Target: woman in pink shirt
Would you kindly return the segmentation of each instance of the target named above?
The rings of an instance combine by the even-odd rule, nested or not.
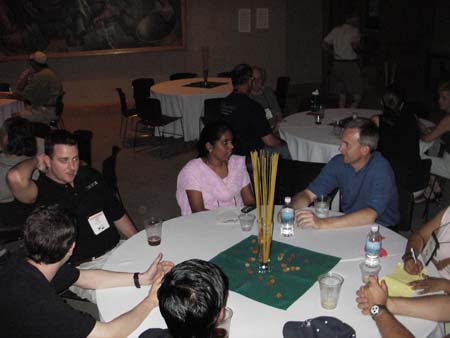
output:
[[[247,170],[244,156],[232,155],[233,147],[233,135],[230,127],[222,123],[213,123],[208,125],[202,130],[198,144],[199,157],[189,161],[180,172],[178,176],[176,197],[183,216],[196,212],[223,207],[239,207],[256,203],[250,187],[250,179]]]

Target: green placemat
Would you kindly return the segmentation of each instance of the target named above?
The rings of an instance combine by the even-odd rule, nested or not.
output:
[[[285,310],[300,297],[316,282],[319,275],[328,272],[339,262],[340,258],[323,254],[272,240],[271,261],[271,272],[267,274],[258,274],[258,252],[257,237],[253,235],[245,239],[214,257],[211,261],[220,267],[228,277],[230,282],[230,289],[252,299],[277,308]]]
[[[221,82],[214,82],[208,81],[205,87],[205,81],[198,81],[200,82],[195,82],[184,85],[182,86],[186,87],[205,88],[210,89],[208,88],[213,88],[224,85],[227,85],[227,83]]]

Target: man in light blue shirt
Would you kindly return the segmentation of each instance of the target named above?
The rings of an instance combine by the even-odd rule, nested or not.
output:
[[[356,119],[351,121],[346,125],[342,135],[342,141],[339,149],[341,153],[332,158],[313,182],[304,190],[294,196],[294,208],[299,209],[308,206],[319,196],[326,196],[337,188],[341,191],[341,201],[342,211],[346,214],[338,217],[320,218],[316,217],[311,211],[303,210],[297,211],[296,216],[297,222],[304,227],[325,228],[335,228],[355,226],[377,223],[388,227],[396,225],[399,220],[398,199],[394,173],[389,163],[379,152],[375,151],[378,141],[378,130],[376,126],[371,120],[363,119]]]

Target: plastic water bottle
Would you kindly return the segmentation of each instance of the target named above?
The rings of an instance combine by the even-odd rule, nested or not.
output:
[[[367,237],[365,251],[366,251],[365,262],[366,265],[372,267],[378,266],[380,263],[379,259],[382,243],[381,236],[379,230],[379,225],[373,225]]]
[[[291,203],[291,197],[285,197],[284,201],[286,202],[281,210],[281,235],[287,237],[293,236],[294,232],[294,220],[295,218],[294,211],[293,207]]]

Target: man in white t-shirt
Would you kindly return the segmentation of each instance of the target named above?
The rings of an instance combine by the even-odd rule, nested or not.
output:
[[[352,95],[353,101],[349,107],[356,108],[361,101],[362,85],[361,72],[360,72],[358,51],[360,42],[359,18],[354,16],[346,19],[344,24],[333,29],[323,40],[322,47],[328,53],[333,56],[334,60],[330,77],[332,90],[339,94],[339,107],[345,107],[347,95]]]

